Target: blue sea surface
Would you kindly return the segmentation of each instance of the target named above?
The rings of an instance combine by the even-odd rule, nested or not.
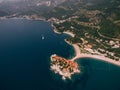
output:
[[[62,77],[57,74],[56,74],[50,70],[50,57],[52,54],[56,54],[61,56],[67,58],[74,56],[74,51],[73,47],[67,44],[64,40],[65,38],[69,38],[71,36],[64,34],[58,34],[54,33],[50,23],[42,21],[29,20],[23,19],[9,19],[5,20],[0,20],[0,90],[120,90],[120,67],[110,64],[101,61],[88,58],[83,58],[76,61],[80,64],[80,66],[82,73],[73,76],[72,80],[68,80],[64,81],[60,78]],[[44,39],[41,38],[44,37]]]

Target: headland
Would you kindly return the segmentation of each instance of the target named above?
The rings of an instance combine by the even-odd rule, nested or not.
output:
[[[71,76],[76,73],[80,73],[79,65],[74,61],[68,60],[55,54],[54,54],[52,55],[51,56],[51,70],[52,70],[56,73],[60,74],[62,77],[62,79],[66,80],[64,79],[68,78],[71,79]]]

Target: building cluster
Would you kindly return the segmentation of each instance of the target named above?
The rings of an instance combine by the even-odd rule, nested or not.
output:
[[[67,60],[66,59],[59,56],[53,56],[52,58],[53,62],[52,63],[60,66],[61,70],[65,71],[69,71],[72,72],[77,69],[78,69],[78,64],[77,63],[73,61]]]
[[[118,41],[114,41],[110,40],[109,43],[112,47],[113,48],[120,48],[120,42]]]
[[[60,72],[64,73],[65,76],[66,73],[70,76],[75,73],[79,72],[79,67],[77,63],[73,61],[71,61],[56,55],[52,55],[51,60],[51,65],[55,65],[59,67],[60,71]]]

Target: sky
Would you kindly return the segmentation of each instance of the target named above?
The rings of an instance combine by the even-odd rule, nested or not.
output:
[[[0,0],[1,1],[22,1],[20,0]]]
[[[0,0],[0,2],[5,1],[24,1],[22,0]]]

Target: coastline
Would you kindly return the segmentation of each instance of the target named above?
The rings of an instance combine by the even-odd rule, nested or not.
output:
[[[68,31],[64,31],[63,33],[71,36],[71,37],[75,37],[75,34],[71,33],[73,32]],[[56,27],[52,24],[51,25],[53,28],[54,33],[61,34],[62,34],[62,33],[57,31]]]
[[[75,56],[70,60],[74,61],[81,58],[91,58],[100,60],[106,62],[119,66],[120,66],[120,61],[116,61],[106,57],[103,55],[99,56],[101,55],[97,55],[85,54],[81,53],[79,46],[76,44],[72,44],[68,41],[65,39],[65,42],[72,46],[73,47],[75,51]],[[62,32],[69,35],[72,37],[76,36],[72,33],[70,32],[65,31],[67,32]],[[55,28],[53,28],[55,33],[60,34],[62,33],[58,32]],[[53,23],[52,26],[53,27],[54,27]]]
[[[52,62],[50,67],[52,71],[53,70],[55,73],[59,73],[62,77],[63,81],[64,80],[68,79],[66,78],[71,79],[71,76],[76,73],[80,73],[81,71],[80,72],[79,67],[77,63],[78,62],[70,61],[69,59],[69,61],[66,59],[62,57],[57,56],[59,55],[54,54],[52,56],[51,54],[50,60],[51,58],[51,62]],[[58,59],[55,59],[56,58]],[[63,68],[65,69],[62,69]]]
[[[13,19],[22,19],[31,20],[42,21],[49,22],[44,18],[33,18],[35,19],[28,17],[15,17],[3,16],[5,17],[0,17],[0,20]]]
[[[113,60],[102,55],[101,56],[97,55],[85,54],[81,53],[80,50],[79,46],[75,44],[69,44],[72,45],[74,47],[75,53],[76,54],[74,58],[72,60],[74,61],[81,58],[90,58],[97,59],[101,61],[107,62],[115,65],[120,66],[120,62],[118,61]]]
[[[76,44],[72,44],[65,40],[65,42],[72,46],[74,48],[75,52],[75,57],[74,57],[70,60],[74,60],[73,61],[77,59],[84,58],[92,58],[104,61],[115,65],[120,66],[120,61],[116,61],[106,57],[103,55],[100,56],[98,55],[85,54],[81,53],[79,46]],[[36,20],[48,22],[48,21],[44,19],[39,19],[41,18],[37,19],[39,18],[35,19],[27,18],[22,18],[24,17],[20,18],[14,17],[15,18],[8,17],[7,18],[3,18],[3,20],[6,19],[21,19],[32,20]],[[76,35],[71,32],[67,31],[66,31],[62,33],[67,34],[71,36],[72,37],[73,37]],[[54,33],[61,34],[61,32],[58,32],[56,28],[52,23],[51,25],[53,28]],[[1,19],[0,18],[0,20],[1,20]]]
[[[76,44],[71,44],[68,40],[67,42],[65,38],[65,42],[72,46],[73,47],[75,51],[75,56],[70,60],[74,61],[78,59],[85,58],[91,58],[95,59],[106,62],[119,66],[120,66],[120,61],[116,61],[107,57],[106,57],[103,55],[94,55],[81,53],[79,46]],[[71,36],[72,37],[71,33],[67,32],[64,33],[67,34]]]

